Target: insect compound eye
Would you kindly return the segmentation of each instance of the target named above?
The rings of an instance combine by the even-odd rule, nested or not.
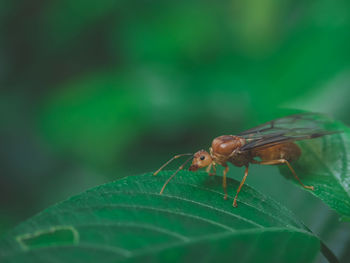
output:
[[[205,158],[205,156],[203,154],[201,157],[200,155],[200,160],[204,160]]]

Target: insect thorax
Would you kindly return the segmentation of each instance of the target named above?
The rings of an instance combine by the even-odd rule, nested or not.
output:
[[[250,153],[241,153],[240,149],[247,141],[243,138],[238,136],[230,135],[223,135],[218,137],[213,140],[212,145],[210,149],[210,153],[215,163],[226,166],[226,162],[230,162],[239,167],[248,164],[250,160]]]
[[[250,152],[241,152],[237,150],[233,151],[229,156],[225,155],[222,155],[214,152],[212,148],[210,148],[210,154],[214,162],[223,166],[225,166],[227,162],[230,162],[236,166],[240,167],[243,166],[248,165],[251,159],[251,157]]]

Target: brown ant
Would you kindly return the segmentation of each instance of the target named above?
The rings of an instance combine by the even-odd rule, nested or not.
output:
[[[192,163],[188,170],[195,171],[201,168],[207,167],[206,171],[210,175],[216,174],[216,165],[224,166],[223,177],[224,200],[228,198],[226,176],[229,169],[227,162],[229,162],[238,167],[246,166],[244,176],[238,188],[232,205],[237,208],[237,197],[248,175],[249,164],[272,165],[287,165],[293,175],[305,189],[314,190],[314,186],[308,186],[304,185],[297,175],[290,163],[299,159],[302,153],[300,147],[292,141],[310,139],[315,138],[339,132],[337,131],[327,131],[321,128],[320,123],[315,120],[313,114],[297,114],[274,120],[241,133],[237,136],[231,135],[223,135],[218,137],[213,140],[208,152],[204,150],[197,151],[195,154],[189,153],[176,155],[172,158],[156,171],[153,175],[157,175],[164,167],[174,160],[184,156],[190,156],[165,183],[159,193],[162,194],[166,186],[173,177],[192,159]]]

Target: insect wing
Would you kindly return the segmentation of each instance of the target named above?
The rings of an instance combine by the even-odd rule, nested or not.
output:
[[[327,120],[323,115],[317,114],[308,113],[304,114],[297,114],[273,120],[238,134],[238,136],[245,138],[247,142],[240,150],[245,151],[260,147],[269,147],[281,143],[315,138],[330,134],[341,132],[339,131],[326,130]]]

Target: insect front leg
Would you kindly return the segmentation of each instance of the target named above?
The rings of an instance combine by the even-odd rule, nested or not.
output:
[[[211,176],[216,175],[216,167],[214,162],[213,162],[207,167],[206,171],[210,177]],[[211,173],[211,169],[213,169],[213,173]]]
[[[206,168],[206,171],[210,177],[212,174],[211,175],[212,164],[211,164]]]
[[[213,162],[213,167],[212,165],[213,169],[213,173],[210,175],[216,175],[216,163]]]

